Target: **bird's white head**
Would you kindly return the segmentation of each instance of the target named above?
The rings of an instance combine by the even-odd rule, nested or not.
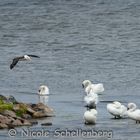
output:
[[[93,83],[89,80],[84,80],[82,83],[83,88],[85,88],[92,84]]]
[[[43,85],[42,84],[39,88],[38,93],[40,95],[49,95],[49,88],[47,86]]]
[[[135,103],[128,103],[127,108],[129,111],[133,111],[136,110],[137,107]]]
[[[31,60],[31,59],[28,55],[24,55],[24,59],[27,60]]]

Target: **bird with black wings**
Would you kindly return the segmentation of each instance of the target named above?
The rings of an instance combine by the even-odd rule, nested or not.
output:
[[[21,56],[15,57],[10,65],[10,69],[13,69],[19,61],[30,61],[31,59],[31,57],[40,58],[39,56],[35,55],[25,55]]]

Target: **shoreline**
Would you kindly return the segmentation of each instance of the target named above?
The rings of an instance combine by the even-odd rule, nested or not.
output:
[[[0,129],[11,128],[13,128],[19,126],[31,126],[37,124],[38,124],[38,119],[40,119],[46,117],[51,117],[55,116],[54,113],[53,109],[50,107],[41,103],[34,104],[30,103],[30,104],[19,102],[14,98],[16,97],[11,96],[5,97],[7,96],[0,95]],[[44,125],[52,125],[52,123],[47,123],[45,124],[41,124]],[[33,121],[34,120],[36,121]]]

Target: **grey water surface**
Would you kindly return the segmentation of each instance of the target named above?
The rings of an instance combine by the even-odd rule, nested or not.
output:
[[[107,131],[111,131],[112,135],[111,139],[118,140],[126,140],[130,139],[139,140],[140,134],[140,125],[129,119],[114,120],[110,114],[106,111],[106,106],[109,100],[110,101],[118,100],[127,105],[128,102],[134,102],[140,107],[140,0],[0,0],[0,94],[7,95],[12,95],[18,100],[23,102],[32,103],[38,102],[37,92],[40,85],[44,84],[48,86],[50,90],[50,95],[48,105],[54,109],[56,117],[40,119],[39,124],[31,127],[16,128],[18,134],[13,139],[46,139],[46,137],[31,137],[21,136],[21,132],[23,129],[35,129],[39,131],[44,130],[48,130],[53,132],[57,129],[64,130],[68,129],[69,131],[80,129],[84,130]],[[102,95],[99,96],[100,101],[97,107],[98,115],[97,124],[88,126],[84,125],[83,115],[86,109],[83,102],[84,93],[81,84],[84,79],[88,79],[96,83],[100,82],[104,84],[105,90]],[[30,62],[19,62],[17,66],[12,70],[8,69],[13,57],[24,54],[32,54],[39,55],[40,59],[35,58]],[[78,137],[60,136],[56,137],[52,135],[48,139],[93,139],[93,137],[76,136]],[[0,139],[2,140],[9,139],[8,130],[0,130]],[[40,123],[50,121],[54,125],[45,127],[40,125]],[[107,138],[96,135],[98,139],[107,139]]]

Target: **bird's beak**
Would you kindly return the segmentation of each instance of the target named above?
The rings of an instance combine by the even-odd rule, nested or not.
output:
[[[39,94],[41,90],[38,90]]]
[[[84,84],[82,84],[83,89],[84,88]]]

